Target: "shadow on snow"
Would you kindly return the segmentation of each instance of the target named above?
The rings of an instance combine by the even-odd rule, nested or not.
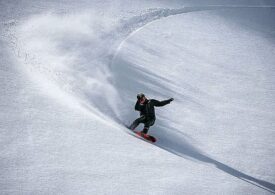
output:
[[[155,127],[160,131],[155,133],[159,139],[155,145],[171,153],[183,158],[192,160],[196,160],[204,163],[208,163],[214,165],[219,169],[224,172],[242,180],[256,186],[269,192],[275,194],[275,184],[262,180],[256,178],[235,169],[223,163],[211,158],[198,149],[188,142],[184,135],[177,133],[175,133],[177,130],[165,125],[159,125]],[[167,129],[170,129],[169,133],[164,131]]]
[[[133,108],[129,109],[129,105],[135,96],[137,92],[148,91],[155,96],[159,96],[164,97],[168,96],[182,98],[181,103],[191,103],[196,106],[202,107],[203,105],[191,98],[193,97],[187,94],[188,90],[184,92],[179,91],[177,92],[167,87],[167,84],[177,85],[177,83],[172,83],[172,81],[164,80],[158,75],[156,70],[155,73],[149,72],[141,67],[139,67],[132,63],[125,61],[122,59],[117,59],[117,69],[114,69],[114,84],[122,96],[124,102],[128,102],[127,105],[122,105],[122,115],[114,117],[119,124],[124,123],[121,121],[129,120],[126,122],[130,123],[136,116],[137,113],[133,112]],[[154,135],[159,139],[154,145],[182,158],[193,160],[214,165],[222,171],[251,184],[267,191],[275,194],[275,185],[269,182],[262,180],[256,178],[235,169],[208,156],[188,142],[191,138],[189,137],[181,131],[172,127],[164,122],[159,120],[157,125],[153,128],[158,129],[158,131],[154,131]],[[185,87],[188,88],[196,93],[201,93],[193,89],[189,86],[185,86],[181,82],[181,87]]]

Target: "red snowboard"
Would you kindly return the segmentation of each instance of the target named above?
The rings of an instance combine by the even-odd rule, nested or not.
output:
[[[148,141],[152,142],[152,143],[156,142],[156,138],[150,135],[141,133],[141,132],[134,131],[134,133]]]

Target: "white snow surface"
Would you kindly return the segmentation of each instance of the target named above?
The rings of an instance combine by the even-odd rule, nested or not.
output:
[[[107,1],[93,0],[43,1],[16,0],[12,1],[0,1],[0,135],[0,194],[169,194],[173,195],[192,194],[275,194],[275,36],[275,2],[266,0],[175,0],[169,1],[145,0],[133,1],[127,0]],[[157,121],[148,133],[157,137],[157,142],[152,144],[136,138],[125,126],[129,124],[140,115],[134,109],[136,94],[141,92],[145,93],[147,97],[162,100],[172,97],[175,99],[170,105],[156,109]]]

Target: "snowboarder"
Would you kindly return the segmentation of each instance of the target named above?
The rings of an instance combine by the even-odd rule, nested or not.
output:
[[[175,99],[171,98],[167,100],[161,101],[160,101],[153,99],[147,99],[145,95],[143,93],[139,93],[138,95],[137,93],[137,101],[135,105],[135,109],[136,111],[140,111],[140,117],[135,120],[130,126],[130,129],[134,131],[137,126],[141,123],[144,123],[144,127],[142,131],[140,132],[143,134],[147,134],[150,127],[151,126],[154,124],[156,118],[155,115],[155,111],[154,107],[160,107],[168,104]]]

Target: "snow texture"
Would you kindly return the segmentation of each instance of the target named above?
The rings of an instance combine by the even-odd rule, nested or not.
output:
[[[0,100],[0,194],[176,194],[275,194],[275,112],[275,21],[275,3],[270,0],[183,0],[160,1],[98,0],[39,1],[16,0],[12,1],[0,1],[0,87],[1,91]],[[174,97],[175,101],[164,107],[156,108],[157,121],[149,131],[158,141],[152,144],[136,138],[125,126],[129,124],[140,115],[134,109],[136,94],[141,92],[145,93],[147,97],[162,100]]]

